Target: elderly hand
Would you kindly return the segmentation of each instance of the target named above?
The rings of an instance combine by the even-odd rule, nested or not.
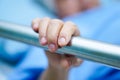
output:
[[[46,51],[46,54],[48,58],[49,62],[49,67],[55,68],[57,69],[61,69],[61,68],[65,70],[71,69],[69,68],[73,66],[77,66],[83,61],[79,59],[74,56],[66,54],[56,54],[55,52],[58,48],[66,46],[68,46],[68,44],[69,44],[72,37],[75,36],[80,36],[79,31],[77,27],[74,23],[70,22],[65,22],[65,23],[62,21],[58,19],[42,18],[44,19],[37,18],[33,20],[32,23],[32,27],[34,31],[39,33],[40,43],[40,44],[44,46],[47,45],[48,45],[49,51]]]

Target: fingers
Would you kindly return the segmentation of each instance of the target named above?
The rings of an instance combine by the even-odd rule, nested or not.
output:
[[[58,46],[63,47],[63,46],[67,46],[70,41],[73,35],[74,36],[79,36],[79,32],[75,24],[71,22],[69,22],[63,23],[61,20],[57,19],[44,18],[42,19],[37,18],[32,21],[32,26],[34,30],[34,31],[39,32],[40,44],[43,45],[48,45],[49,48],[51,52],[55,52],[58,48]]]
[[[81,65],[80,64],[84,61],[80,59],[75,57],[76,56],[65,54],[63,58],[62,56],[61,63],[61,64],[65,69],[69,69],[73,66],[74,67]]]
[[[76,58],[74,63],[73,66],[78,66],[84,61],[78,58]]]
[[[47,34],[47,30],[50,20],[50,18],[45,18],[41,19],[41,21],[39,23],[39,39],[40,37],[39,41],[40,39],[40,44],[42,45],[46,45],[47,43],[47,36],[46,38]]]
[[[78,36],[80,35],[78,30],[75,24],[71,22],[65,22],[65,23],[58,19],[42,18],[44,19],[37,18],[33,20],[32,23],[32,27],[34,30],[35,31],[39,33],[39,38],[41,46],[42,45],[48,45],[48,49],[49,48],[51,53],[55,52],[58,48],[58,46],[63,47],[63,46],[67,46],[73,36]],[[47,54],[47,56],[51,64],[52,65],[56,66],[56,64],[61,66],[62,65],[65,69],[69,69],[72,66],[77,66],[82,63],[82,60],[79,59],[74,56],[70,55],[65,55],[64,57],[60,57],[62,56],[57,54],[51,55],[53,54],[48,54],[49,52]]]
[[[40,22],[40,18],[35,18],[32,22],[32,27],[35,32],[38,32],[39,22]]]
[[[57,50],[58,46],[58,40],[59,34],[63,25],[63,22],[59,20],[55,19],[54,19],[52,20],[51,20],[48,26],[47,30],[47,34],[48,46],[51,52],[52,51],[53,52]]]
[[[79,36],[79,32],[75,24],[71,22],[66,22],[63,27],[59,35],[58,44],[59,45],[62,47],[67,45],[70,41],[72,36]]]
[[[68,70],[72,67],[75,67],[80,65],[83,61],[81,59],[74,57],[76,56],[65,54],[60,55],[62,54],[54,54],[48,51],[46,51],[46,54],[48,58],[49,64],[50,65],[55,67],[60,68],[60,67],[66,70]]]

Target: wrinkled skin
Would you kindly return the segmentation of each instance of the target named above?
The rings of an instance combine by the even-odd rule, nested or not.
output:
[[[33,30],[39,33],[40,40],[40,44],[44,46],[47,45],[48,45],[49,51],[50,52],[46,52],[47,58],[48,56],[49,64],[50,66],[55,67],[60,67],[60,66],[65,69],[67,70],[72,66],[76,66],[80,64],[83,61],[79,59],[74,56],[70,55],[58,54],[54,52],[60,47],[62,47],[67,46],[70,41],[73,35],[74,36],[80,36],[80,34],[78,30],[76,25],[74,23],[70,22],[65,22],[65,23],[58,19],[42,18],[44,19],[42,19],[37,18],[33,20],[32,24]]]
[[[69,21],[68,22],[64,22],[58,19],[42,18],[43,19],[37,18],[32,21],[32,27],[35,32],[39,33],[39,38],[40,44],[44,46],[47,45],[48,45],[49,51],[46,51],[46,55],[48,59],[49,63],[49,67],[48,68],[44,73],[42,77],[42,80],[67,80],[67,76],[70,68],[74,66],[79,66],[82,62],[82,60],[75,57],[76,56],[65,54],[58,54],[55,52],[58,48],[66,46],[68,46],[72,37],[76,36],[80,36],[80,32],[78,30],[77,26],[73,23]],[[99,5],[99,0],[55,0],[55,4],[57,9],[57,13],[61,19],[67,16],[73,15],[79,12],[96,7]]]

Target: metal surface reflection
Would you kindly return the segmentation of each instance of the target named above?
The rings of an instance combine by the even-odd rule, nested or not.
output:
[[[83,38],[79,37],[75,37],[73,38],[72,39],[72,45],[70,46],[65,47],[58,50],[57,52],[60,53],[62,52],[63,53],[71,54],[76,56],[80,58],[82,58],[93,61],[97,62],[113,67],[117,69],[120,69],[120,46],[118,46],[106,43],[96,41]],[[44,47],[39,44],[38,35],[38,34],[34,32],[31,28],[23,26],[10,23],[6,22],[4,22],[0,21],[0,37],[2,37],[18,41],[22,42],[36,46],[37,46],[46,50],[48,50],[47,46]]]

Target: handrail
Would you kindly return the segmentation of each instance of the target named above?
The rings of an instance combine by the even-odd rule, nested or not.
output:
[[[106,43],[93,40],[83,38],[79,37],[73,37],[71,41],[71,46],[64,47],[60,49],[57,50],[58,53],[65,53],[74,55],[80,58],[81,58],[97,62],[110,66],[117,69],[120,69],[120,46],[110,44]],[[2,37],[18,41],[22,42],[36,46],[37,46],[44,49],[44,50],[48,50],[47,46],[44,46],[46,47],[40,45],[39,42],[39,38],[37,33],[36,33],[29,27],[24,26],[24,27],[21,25],[14,24],[6,22],[0,21],[0,37]]]

